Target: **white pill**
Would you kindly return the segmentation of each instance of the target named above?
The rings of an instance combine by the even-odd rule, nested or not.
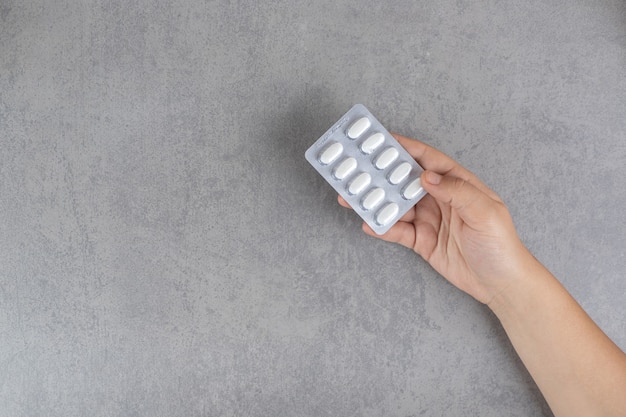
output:
[[[388,179],[390,183],[394,185],[398,184],[403,181],[407,178],[411,170],[411,165],[407,162],[403,162],[393,169]]]
[[[420,178],[416,178],[407,185],[402,192],[402,195],[405,199],[410,200],[416,197],[422,190],[421,182]]]
[[[384,141],[384,135],[381,133],[375,133],[369,137],[361,144],[360,148],[362,152],[366,154],[370,154],[376,150]]]
[[[375,219],[378,224],[382,226],[388,224],[397,216],[399,209],[398,204],[394,203],[390,203],[381,208],[376,215]]]
[[[399,154],[398,150],[392,147],[388,147],[376,158],[375,163],[376,168],[381,169],[381,170],[386,168],[395,161]]]
[[[343,151],[343,146],[340,142],[335,142],[330,145],[326,147],[319,157],[319,162],[324,165],[327,165],[331,163],[336,160]]]
[[[367,187],[368,187],[371,182],[371,175],[365,172],[363,172],[355,177],[350,183],[348,187],[348,191],[351,195],[355,195],[360,193]]]
[[[361,205],[366,210],[371,210],[377,206],[381,203],[385,196],[385,191],[381,188],[375,188],[369,192],[363,199]]]
[[[342,180],[352,173],[357,167],[357,163],[356,158],[350,157],[345,159],[340,163],[338,165],[333,171],[333,175],[337,180]]]
[[[362,135],[370,126],[371,124],[370,120],[366,117],[362,117],[352,124],[347,133],[348,137],[352,139],[355,139]]]

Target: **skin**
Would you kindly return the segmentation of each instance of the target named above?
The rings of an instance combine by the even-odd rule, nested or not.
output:
[[[552,274],[532,256],[518,237],[508,210],[500,198],[474,175],[446,155],[421,142],[393,134],[400,143],[426,171],[421,176],[422,185],[428,194],[383,236],[376,235],[364,222],[363,230],[368,235],[411,248],[423,258],[439,273],[455,286],[488,306],[498,317],[518,354],[531,374],[556,416],[626,416],[626,356],[597,326]],[[339,205],[349,208],[347,202],[339,196]]]

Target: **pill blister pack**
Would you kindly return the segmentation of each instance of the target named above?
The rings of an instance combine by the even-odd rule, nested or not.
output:
[[[360,217],[378,234],[384,234],[413,206],[427,193],[421,186],[420,177],[423,170],[401,145],[397,141],[363,105],[358,104],[353,107],[308,149],[305,154],[306,159],[322,176],[351,206]]]

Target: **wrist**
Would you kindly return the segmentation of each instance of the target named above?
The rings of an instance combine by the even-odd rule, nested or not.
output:
[[[555,277],[524,247],[524,251],[517,261],[515,266],[511,270],[511,274],[506,277],[507,285],[502,288],[491,300],[487,305],[503,323],[508,320],[517,320],[522,316],[532,315],[533,311],[537,306],[545,301],[543,298],[550,293],[557,287],[561,287]]]

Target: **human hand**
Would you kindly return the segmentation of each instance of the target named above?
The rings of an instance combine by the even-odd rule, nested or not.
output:
[[[519,239],[508,210],[500,198],[474,175],[450,158],[432,147],[418,141],[394,134],[394,136],[425,170],[421,177],[422,186],[428,193],[384,235],[376,235],[370,227],[363,223],[363,229],[366,234],[411,248],[420,255],[438,272],[454,285],[487,305],[515,279],[520,276],[529,263],[535,261]],[[350,208],[349,204],[339,195],[338,200],[341,205]]]

